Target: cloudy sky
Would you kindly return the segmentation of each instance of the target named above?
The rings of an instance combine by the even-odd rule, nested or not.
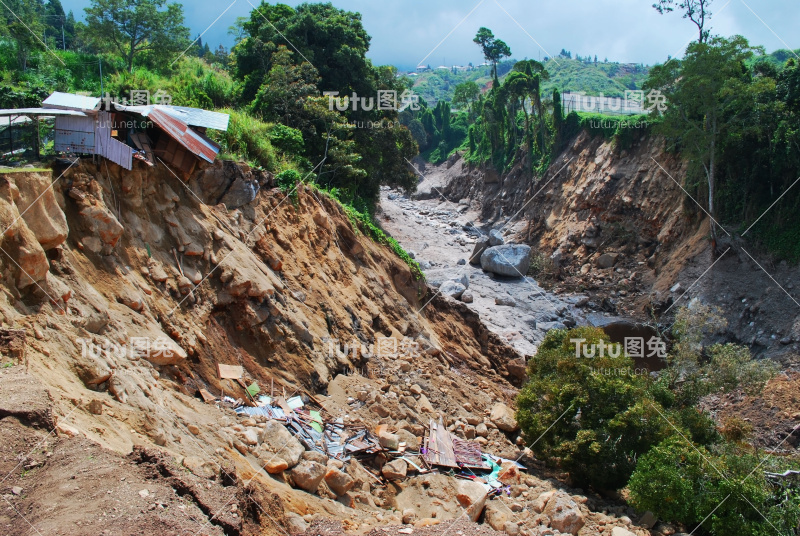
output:
[[[433,66],[480,63],[484,60],[472,39],[479,27],[486,26],[510,45],[515,59],[532,58],[557,54],[563,48],[583,56],[590,55],[615,61],[651,64],[664,61],[668,56],[680,56],[697,33],[694,25],[677,13],[661,16],[651,7],[653,0],[486,0],[332,0],[334,5],[343,9],[362,12],[365,27],[373,39],[369,55],[377,64],[393,64],[403,68],[412,68],[422,61]],[[800,49],[800,11],[797,0],[714,0],[712,7],[712,32],[723,35],[741,34],[770,51],[781,48]],[[248,16],[256,0],[185,0],[184,4],[187,23],[195,36],[205,31],[203,39],[213,46],[219,43],[229,46],[233,41],[226,31],[238,16]],[[89,0],[62,0],[65,9],[74,11],[79,20],[83,18],[83,8],[90,4]],[[297,1],[285,1],[291,5],[298,5]]]

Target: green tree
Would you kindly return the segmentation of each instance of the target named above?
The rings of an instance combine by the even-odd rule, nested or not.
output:
[[[455,87],[452,101],[452,105],[457,108],[467,107],[479,97],[480,91],[478,84],[473,81],[466,81],[459,84]]]
[[[485,27],[481,27],[472,41],[480,46],[486,60],[491,62],[493,66],[493,74],[496,82],[498,78],[497,69],[497,64],[502,58],[511,56],[511,51],[509,46],[503,41],[495,37],[492,31]]]
[[[295,128],[307,130],[307,126],[304,111],[306,99],[312,96],[318,95],[316,83],[320,80],[315,68],[309,63],[304,61],[298,65],[294,63],[293,52],[281,44],[270,60],[271,68],[252,104],[252,110],[257,114],[270,121],[278,121]]]
[[[128,72],[132,72],[135,58],[145,52],[162,61],[167,61],[182,52],[188,44],[189,29],[184,26],[183,6],[179,3],[171,3],[167,4],[166,0],[92,0],[90,7],[86,8],[86,36],[100,51],[116,53],[124,60]]]
[[[369,82],[371,65],[365,56],[371,39],[363,26],[360,14],[339,9],[330,3],[318,4],[303,3],[294,8],[284,4],[270,4],[262,1],[243,25],[247,35],[234,49],[237,63],[237,76],[247,80],[244,97],[252,98],[270,69],[268,58],[279,45],[290,46],[298,55],[296,61],[308,61],[318,70],[322,91],[339,91],[341,95],[348,95],[354,91],[361,96],[368,96],[372,91]]]
[[[579,328],[571,330],[551,330],[528,365],[529,382],[519,392],[517,419],[527,439],[531,442],[537,440],[532,449],[537,455],[568,470],[574,481],[602,488],[620,488],[626,484],[635,467],[636,459],[671,433],[668,424],[660,415],[667,412],[652,393],[650,377],[633,374],[633,361],[622,353],[618,345],[610,345],[608,337],[601,330],[594,328]],[[594,358],[585,357],[582,351],[577,358],[575,339],[583,339],[586,345],[604,345],[616,349],[616,357],[611,357],[607,350],[602,358],[598,351]]]
[[[28,61],[33,51],[42,49],[41,38],[44,32],[45,26],[42,21],[42,17],[44,10],[43,0],[8,0],[7,5],[8,9],[3,9],[2,13],[5,23],[5,33],[11,37],[15,47],[18,67],[21,71],[27,71]]]
[[[653,6],[661,15],[672,12],[677,8],[683,12],[683,18],[687,18],[697,26],[699,34],[698,43],[704,43],[709,39],[710,31],[706,26],[711,17],[711,13],[709,10],[713,0],[658,0]]]
[[[666,97],[668,104],[663,120],[659,125],[660,132],[680,146],[684,154],[695,167],[694,172],[700,170],[705,177],[707,188],[707,211],[711,217],[712,248],[716,253],[717,219],[716,194],[719,160],[723,140],[737,125],[736,119],[725,112],[736,95],[729,90],[737,80],[742,80],[748,76],[745,62],[752,57],[754,50],[742,36],[736,36],[730,39],[715,37],[708,42],[693,43],[688,47],[686,56],[681,62],[674,59],[652,69],[644,88],[658,90]]]

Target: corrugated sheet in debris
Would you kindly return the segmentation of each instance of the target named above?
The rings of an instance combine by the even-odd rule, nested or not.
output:
[[[54,92],[46,99],[42,103],[45,108],[67,109],[89,111],[94,111],[99,109],[101,99],[99,98],[75,94],[58,92]]]
[[[210,163],[213,163],[219,151],[219,147],[215,144],[190,128],[186,123],[157,108],[153,108],[146,117],[151,120],[160,128],[179,143],[194,154]]]

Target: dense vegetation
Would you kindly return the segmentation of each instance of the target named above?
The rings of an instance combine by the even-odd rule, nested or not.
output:
[[[730,39],[711,37],[704,42],[690,45],[683,60],[674,59],[653,68],[645,87],[663,92],[668,104],[658,130],[667,139],[669,149],[682,154],[691,163],[685,187],[697,199],[706,199],[705,207],[714,218],[731,230],[746,234],[753,223],[752,235],[756,235],[774,252],[783,258],[800,261],[800,223],[794,216],[800,208],[800,190],[792,187],[800,176],[800,67],[793,55],[783,64],[776,64],[774,55],[756,58],[761,49],[753,47],[740,35]],[[761,219],[762,214],[784,193],[782,199]]]
[[[717,310],[696,304],[680,311],[673,332],[675,343],[667,357],[667,367],[656,378],[635,368],[633,360],[596,327],[550,331],[528,366],[529,381],[519,393],[517,418],[536,455],[569,472],[574,484],[602,490],[629,488],[633,505],[642,510],[651,510],[664,521],[681,523],[695,534],[733,535],[790,534],[800,519],[800,491],[768,477],[764,471],[781,472],[792,465],[792,460],[762,453],[746,444],[750,430],[741,422],[726,422],[718,430],[710,416],[699,409],[701,397],[740,389],[756,395],[776,370],[770,363],[752,360],[748,348],[731,344],[703,347],[703,339],[725,328],[725,322]]]
[[[625,91],[631,89],[641,89],[650,69],[642,65],[603,61],[597,62],[571,58],[571,54],[548,59],[542,62],[550,75],[550,79],[543,82],[542,87],[543,94],[549,96],[557,89],[563,92],[583,92],[588,95],[604,95],[610,97],[624,97]],[[491,65],[468,66],[461,69],[443,68],[438,67],[416,73],[412,80],[414,92],[433,105],[443,100],[452,101],[455,97],[456,88],[465,82],[475,82],[481,89],[488,90],[493,80]],[[498,75],[501,82],[517,62],[515,59],[498,62]]]

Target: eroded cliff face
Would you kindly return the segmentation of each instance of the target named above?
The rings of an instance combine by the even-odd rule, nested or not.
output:
[[[116,166],[83,161],[51,173],[15,173],[0,175],[0,221],[4,227],[0,311],[3,332],[25,353],[4,352],[4,362],[41,383],[60,438],[78,437],[124,455],[138,445],[173,457],[193,474],[225,481],[224,467],[264,487],[266,505],[276,492],[281,497],[274,511],[342,517],[342,504],[331,491],[314,495],[293,489],[289,478],[276,480],[259,471],[263,445],[247,443],[246,427],[228,410],[203,401],[199,391],[245,399],[243,387],[218,377],[216,364],[243,365],[248,380],[277,395],[305,395],[325,407],[326,416],[373,429],[381,422],[421,434],[431,418],[439,418],[459,433],[488,419],[490,409],[499,401],[511,404],[522,373],[510,374],[507,366],[518,354],[483,326],[475,314],[459,304],[433,295],[392,251],[365,236],[332,199],[303,185],[290,195],[273,188],[271,176],[232,163],[219,163],[184,181],[162,166],[126,171]],[[392,493],[371,501],[370,477],[363,476],[356,493],[345,498],[356,527],[393,505]],[[382,336],[412,345],[415,353],[398,357],[377,356],[368,349]],[[517,456],[516,437],[491,427],[482,440],[510,456]],[[29,505],[38,523],[52,523],[43,494]],[[244,520],[275,532],[275,522],[256,514]],[[153,464],[152,455],[139,450],[134,463]],[[25,412],[0,411],[32,426]],[[194,501],[210,520],[221,503],[210,509]]]
[[[534,247],[541,255],[537,265],[544,267],[541,280],[555,290],[586,292],[590,309],[650,321],[654,318],[670,326],[672,318],[660,316],[695,298],[721,307],[730,324],[724,338],[750,344],[754,351],[796,363],[800,338],[800,316],[790,295],[800,282],[798,268],[769,260],[769,256],[735,237],[734,226],[728,225],[730,235],[719,231],[721,259],[711,253],[709,220],[703,209],[705,199],[694,200],[682,187],[688,164],[675,154],[665,152],[663,140],[640,131],[624,149],[611,142],[582,131],[554,161],[543,178],[534,179],[524,158],[505,175],[490,169],[470,166],[457,156],[441,166],[423,170],[434,186],[419,193],[423,197],[443,196],[479,210],[484,230],[499,228]]]

